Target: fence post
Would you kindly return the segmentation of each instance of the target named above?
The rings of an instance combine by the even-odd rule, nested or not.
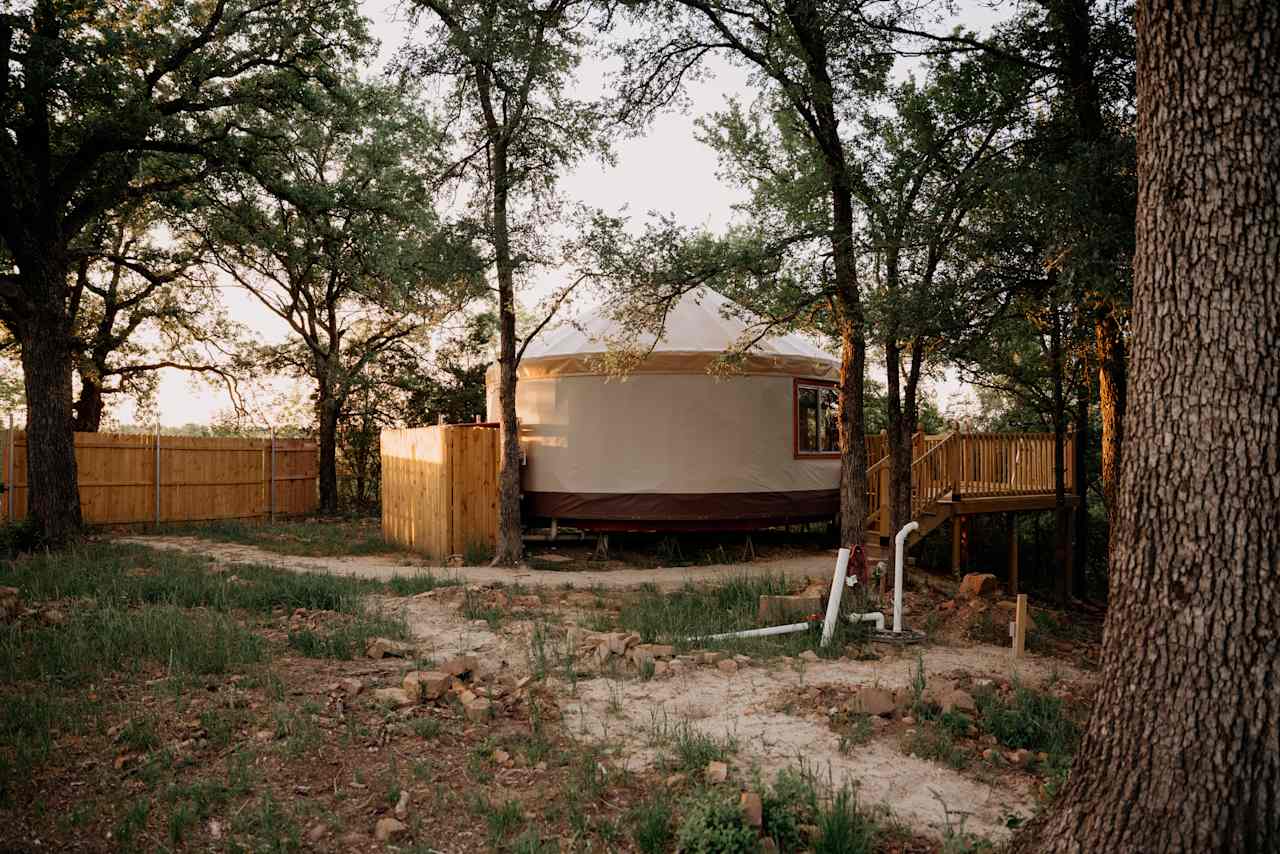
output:
[[[273,523],[275,519],[275,500],[276,478],[276,443],[274,427],[272,427],[270,437],[270,464],[269,503],[269,521]]]
[[[15,492],[14,477],[15,466],[14,461],[15,450],[14,421],[13,413],[9,412],[7,443],[6,476],[7,491],[6,510],[7,520],[11,525],[14,520],[14,509],[13,505]]]
[[[161,459],[160,436],[160,422],[157,420],[155,428],[155,437],[154,441],[155,447],[154,457],[155,473],[155,523],[158,527],[161,521]]]

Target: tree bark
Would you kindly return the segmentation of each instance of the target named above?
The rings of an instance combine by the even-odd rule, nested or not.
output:
[[[319,493],[319,509],[321,513],[335,514],[339,507],[336,465],[336,447],[337,427],[342,406],[335,398],[332,391],[322,382],[319,390],[317,406],[319,457],[318,479]]]
[[[1088,448],[1091,441],[1089,413],[1089,388],[1083,381],[1077,398],[1075,414],[1073,468],[1075,475],[1074,491],[1079,499],[1075,509],[1072,586],[1070,593],[1078,599],[1087,598],[1087,572],[1089,557],[1089,518],[1086,469]]]
[[[1280,82],[1280,6],[1268,0],[1242,0],[1228,7],[1185,0],[1145,1],[1138,9],[1139,187],[1132,362],[1111,573],[1100,692],[1067,786],[1053,814],[1021,835],[1016,851],[1280,851],[1280,667],[1276,629],[1280,622],[1280,364],[1274,349],[1280,334]]]
[[[1064,390],[1064,361],[1063,326],[1056,293],[1050,298],[1050,309],[1052,316],[1050,356],[1052,376],[1052,395],[1054,444],[1053,451],[1055,508],[1054,573],[1054,589],[1056,597],[1061,601],[1065,601],[1071,588],[1071,567],[1068,561],[1069,546],[1070,510],[1066,502],[1065,469],[1066,409]],[[1055,278],[1051,272],[1051,280]]]
[[[1123,422],[1126,405],[1126,362],[1125,347],[1118,322],[1109,309],[1099,316],[1095,323],[1095,345],[1099,361],[1099,396],[1102,427],[1101,448],[1101,474],[1109,531],[1109,543],[1113,541],[1117,523],[1118,490],[1122,450],[1124,439]]]
[[[493,190],[493,231],[496,273],[499,293],[499,397],[501,444],[501,454],[499,478],[499,520],[494,565],[517,566],[523,562],[523,535],[520,505],[521,491],[520,451],[516,407],[517,376],[516,345],[516,313],[514,287],[514,273],[509,241],[507,156],[505,145],[500,143],[492,150]]]
[[[72,402],[72,374],[74,362],[74,345],[70,321],[61,310],[63,301],[51,300],[53,308],[40,308],[23,317],[17,324],[27,404],[28,478],[30,485],[28,515],[40,541],[53,547],[79,537],[82,525],[74,444]],[[67,269],[53,263],[36,275],[28,270],[22,271],[28,290],[53,294],[66,292]]]
[[[81,371],[80,376],[81,383],[79,395],[74,405],[74,431],[93,433],[99,432],[105,411],[105,399],[101,384],[92,377]]]

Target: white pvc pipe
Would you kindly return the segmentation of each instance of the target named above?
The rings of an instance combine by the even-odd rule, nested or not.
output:
[[[904,576],[904,562],[905,542],[908,535],[920,527],[917,521],[910,521],[895,535],[895,577],[893,633],[900,634],[902,630],[902,607]]]
[[[821,646],[826,646],[832,638],[838,618],[840,605],[845,583],[848,564],[850,556],[850,550],[846,548],[841,548],[838,553],[831,589],[829,594],[821,641]]]
[[[860,614],[848,614],[850,622],[854,623],[863,622],[874,622],[876,631],[883,631],[885,626],[885,621],[883,613],[879,612],[869,612]]]
[[[807,630],[811,625],[807,622],[744,630],[710,635],[693,637],[686,639],[692,642],[696,641],[719,640],[733,638],[763,637],[797,632]]]

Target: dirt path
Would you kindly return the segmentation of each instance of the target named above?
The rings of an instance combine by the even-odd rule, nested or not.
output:
[[[280,554],[249,545],[178,536],[127,536],[116,539],[121,542],[206,555],[230,563],[249,563],[267,565],[287,570],[320,572],[380,580],[422,573],[455,576],[468,584],[517,583],[532,587],[579,587],[630,588],[652,583],[663,589],[675,589],[691,581],[708,581],[731,576],[787,575],[793,577],[830,578],[835,559],[822,555],[772,560],[760,560],[747,564],[730,564],[683,567],[561,572],[526,568],[508,569],[485,566],[451,567],[424,567],[413,555],[395,554],[360,556],[315,557]]]
[[[609,746],[619,762],[634,771],[647,768],[656,760],[655,734],[684,724],[713,737],[734,739],[740,747],[734,761],[745,780],[755,765],[767,782],[781,769],[798,767],[802,763],[839,786],[845,781],[856,783],[863,804],[883,805],[917,832],[942,838],[950,810],[952,830],[959,830],[960,817],[966,815],[964,829],[995,841],[1009,836],[1004,820],[1012,812],[1029,818],[1034,808],[1029,787],[1002,775],[993,786],[939,764],[903,754],[893,734],[883,733],[842,753],[839,736],[828,726],[824,708],[808,707],[801,698],[806,687],[875,685],[895,689],[911,683],[916,651],[876,648],[885,656],[879,661],[828,660],[804,666],[750,666],[730,675],[702,666],[670,679],[647,681],[601,678],[579,683],[575,697],[563,706],[566,726],[575,737],[592,739]],[[921,651],[928,679],[964,671],[976,677],[1008,678],[1015,672],[1007,650],[981,645],[968,649],[928,648]],[[1028,657],[1018,664],[1017,675],[1027,685],[1040,685],[1054,673],[1071,679],[1081,674],[1057,662]]]

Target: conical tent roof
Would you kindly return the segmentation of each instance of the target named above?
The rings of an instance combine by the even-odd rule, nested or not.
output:
[[[757,318],[714,290],[701,286],[684,294],[672,307],[668,314],[662,336],[652,351],[656,354],[709,354],[726,352],[737,346]],[[595,314],[573,324],[563,323],[539,336],[529,346],[522,360],[522,365],[543,359],[561,359],[603,353],[622,335],[622,330],[612,319],[601,314]],[[768,337],[756,343],[750,351],[757,356],[807,359],[836,365],[839,360],[805,337],[794,333]],[[639,346],[647,346],[653,342],[652,335],[635,342]]]

